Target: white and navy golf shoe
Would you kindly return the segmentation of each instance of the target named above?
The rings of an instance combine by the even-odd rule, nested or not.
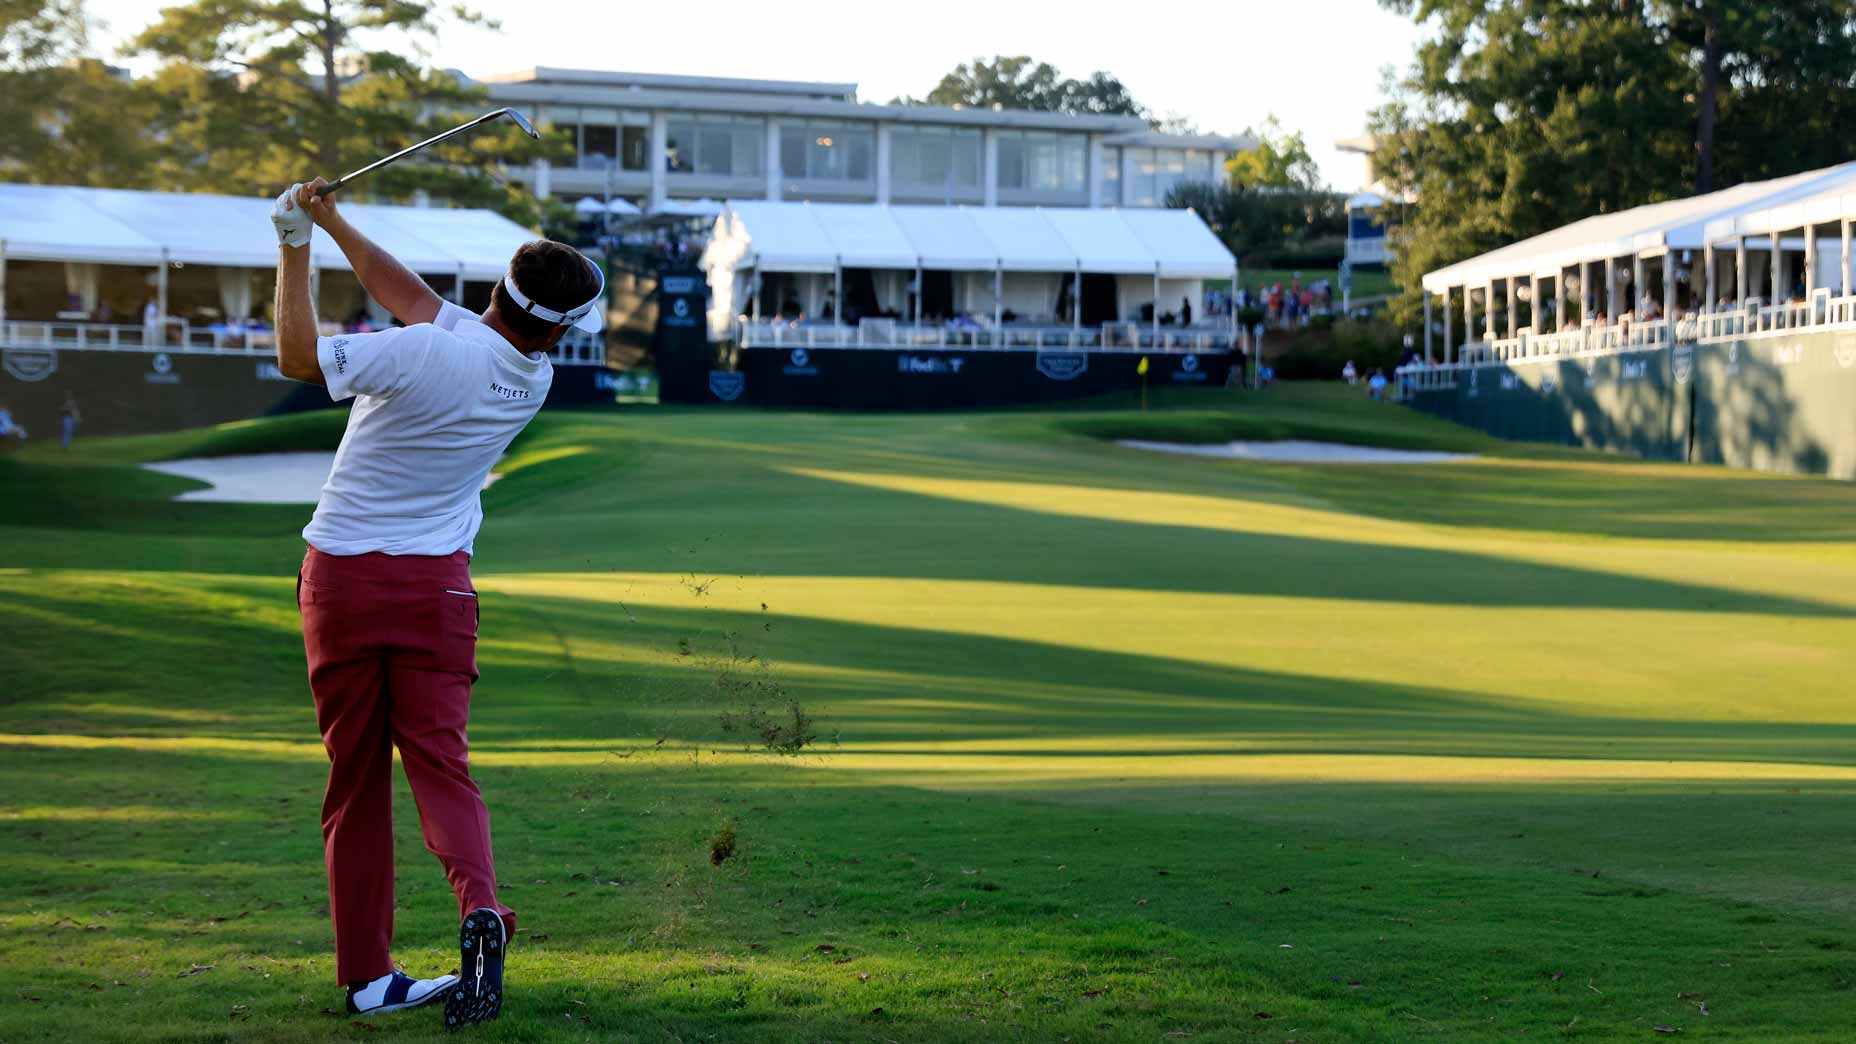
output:
[[[505,924],[494,909],[478,908],[466,916],[461,927],[459,982],[448,994],[445,1010],[446,1029],[455,1031],[469,1025],[490,1021],[500,1014],[504,991],[504,956],[508,941]]]
[[[442,998],[455,986],[458,980],[456,975],[445,975],[432,979],[416,980],[400,971],[396,970],[368,983],[352,983],[347,986],[346,1007],[350,1014],[380,1014],[412,1009]]]

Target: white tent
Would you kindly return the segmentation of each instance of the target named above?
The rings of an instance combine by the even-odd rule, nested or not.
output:
[[[1768,211],[1778,205],[1823,194],[1856,190],[1856,162],[1765,181],[1745,183],[1725,190],[1590,217],[1426,274],[1422,286],[1432,293],[1519,276],[1551,276],[1568,266],[1665,250],[1698,250],[1708,243],[1727,238],[1737,216]]]
[[[732,201],[719,218],[704,258],[705,267],[753,268],[763,272],[830,273],[841,267],[1059,273],[1158,274],[1167,278],[1192,279],[1232,277],[1237,261],[1203,222],[1192,211],[883,205]]]
[[[582,216],[599,214],[605,211],[605,205],[597,198],[590,196],[580,198],[575,204],[574,208],[577,214]]]
[[[166,262],[270,269],[277,264],[276,237],[269,218],[272,202],[264,199],[55,186],[0,184],[0,258],[158,267]],[[500,277],[518,245],[535,238],[532,232],[490,211],[374,205],[343,202],[342,211],[356,227],[419,273],[462,274],[468,279],[488,281]],[[311,250],[316,267],[345,270],[349,266],[333,243],[318,233]]]
[[[615,197],[606,204],[606,210],[608,214],[623,216],[635,216],[644,213],[638,206],[622,198]]]

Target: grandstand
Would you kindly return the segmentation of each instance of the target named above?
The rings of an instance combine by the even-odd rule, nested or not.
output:
[[[1424,362],[1399,369],[1398,388],[1411,403],[1505,436],[1586,445],[1650,457],[1856,478],[1856,254],[1852,253],[1852,221],[1856,219],[1856,162],[1588,218],[1424,275]]]

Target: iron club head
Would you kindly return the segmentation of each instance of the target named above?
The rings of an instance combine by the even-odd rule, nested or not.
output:
[[[534,139],[539,140],[542,136],[537,129],[521,112],[513,108],[502,108],[499,112],[506,115],[522,130]]]

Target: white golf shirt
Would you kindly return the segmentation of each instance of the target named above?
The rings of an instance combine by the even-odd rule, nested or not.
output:
[[[374,332],[318,338],[317,356],[332,401],[357,397],[313,518],[303,531],[305,540],[327,554],[342,556],[370,553],[440,556],[471,549],[482,518],[479,492],[492,466],[541,406],[551,385],[552,366],[547,356],[527,356],[458,305],[445,302],[432,323]]]

